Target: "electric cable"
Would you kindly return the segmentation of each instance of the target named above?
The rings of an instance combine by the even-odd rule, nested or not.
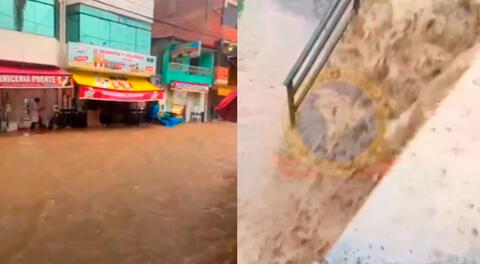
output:
[[[127,12],[131,13],[149,20],[170,26],[172,27],[181,29],[190,32],[205,36],[211,37],[217,39],[223,39],[223,36],[218,36],[206,33],[202,33],[181,25],[177,25],[173,23],[150,17],[124,8],[119,7],[103,1],[101,0],[90,0],[94,2],[95,2],[114,8]]]

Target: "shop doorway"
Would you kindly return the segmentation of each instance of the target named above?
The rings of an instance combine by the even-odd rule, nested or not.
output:
[[[88,114],[88,127],[109,126],[116,126],[139,125],[146,121],[146,113],[145,109],[141,107],[141,103],[135,102],[124,102],[108,101],[88,100],[87,104]]]
[[[131,108],[131,103],[121,102],[101,102],[100,111],[100,123],[107,125],[119,125],[124,124],[124,125],[128,124],[128,118],[129,112]]]
[[[53,107],[58,104],[57,95],[58,90],[53,89],[49,90],[31,89],[2,89],[0,92],[0,131],[5,132],[12,132],[22,130],[28,130],[31,128],[32,114],[32,106],[33,108],[35,97],[40,99],[39,105],[41,109],[38,114],[39,122],[40,122],[39,126],[43,127],[47,127],[49,121],[53,114]]]

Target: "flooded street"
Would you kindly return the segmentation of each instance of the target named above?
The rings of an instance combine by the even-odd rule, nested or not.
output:
[[[188,124],[172,128],[154,126],[135,128],[66,131],[26,136],[0,137],[0,185],[0,263],[179,263],[206,263],[236,263],[236,125],[224,123]]]
[[[267,179],[273,171],[272,159],[274,158],[283,134],[283,116],[286,109],[286,90],[282,83],[310,36],[317,21],[314,17],[313,2],[309,0],[296,1],[295,4],[284,1],[268,0],[266,1],[247,1],[242,15],[239,20],[242,39],[239,60],[239,67],[238,72],[242,89],[239,96],[239,150],[239,199],[247,198],[266,184]],[[298,13],[310,9],[307,17],[298,15]],[[296,6],[295,13],[286,6]]]
[[[240,22],[241,48],[239,72],[242,91],[239,97],[239,139],[238,184],[239,257],[240,263],[271,264],[311,263],[322,259],[339,238],[376,186],[380,182],[419,127],[427,120],[463,73],[478,50],[477,21],[480,6],[475,1],[440,1],[426,2],[397,0],[385,1],[362,1],[360,12],[352,18],[348,28],[330,57],[324,72],[335,69],[344,83],[337,87],[346,94],[362,94],[344,84],[353,85],[370,93],[370,99],[358,104],[327,89],[320,94],[310,90],[311,100],[307,98],[303,103],[311,115],[302,116],[297,114],[303,139],[292,140],[295,130],[288,131],[286,114],[287,106],[286,88],[282,84],[311,35],[321,16],[321,5],[329,1],[315,0],[268,0],[264,1],[247,1]],[[325,156],[324,146],[333,151],[330,156]],[[342,74],[352,69],[352,74]],[[463,41],[452,41],[457,38]]]
[[[357,177],[343,178],[324,173],[320,174],[291,162],[288,158],[282,157],[281,150],[284,140],[287,104],[286,89],[282,84],[292,66],[311,36],[319,21],[322,10],[317,10],[329,1],[320,1],[300,0],[296,1],[276,0],[246,1],[244,10],[239,20],[241,41],[239,73],[241,90],[239,98],[238,201],[238,246],[239,264],[256,263],[260,264],[281,263],[310,263],[321,258],[339,236],[375,185],[368,177],[359,177],[368,174],[373,174],[384,168],[374,168],[369,172],[358,172]]]

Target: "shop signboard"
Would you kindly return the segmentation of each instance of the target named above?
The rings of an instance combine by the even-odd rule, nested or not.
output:
[[[137,92],[115,91],[98,88],[85,86],[80,86],[78,93],[79,99],[87,99],[107,101],[115,101],[132,102],[153,101],[157,101],[163,99],[163,91],[147,91]]]
[[[95,79],[94,87],[116,90],[123,90],[130,91],[134,89],[132,83],[127,79],[111,77],[99,76],[98,75]]]
[[[193,58],[200,57],[201,53],[201,48],[202,44],[200,40],[195,42],[177,44],[170,46],[170,52],[171,58],[184,57],[188,57]]]
[[[72,87],[72,78],[68,75],[46,75],[24,74],[0,74],[0,88],[68,88]]]
[[[228,96],[235,88],[235,86],[231,86],[227,85],[223,86],[222,84],[222,86],[218,86],[217,89],[217,94],[220,96]]]
[[[70,42],[68,46],[68,66],[75,69],[99,72],[116,73],[141,76],[147,77],[155,75],[156,67],[156,57],[147,55],[118,50],[79,43]]]
[[[204,93],[208,92],[209,86],[210,85],[205,84],[201,84],[185,82],[175,81],[171,83],[171,89],[176,91],[193,92],[197,92]]]

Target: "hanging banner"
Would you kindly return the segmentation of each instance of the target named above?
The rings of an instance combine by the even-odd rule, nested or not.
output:
[[[68,67],[83,70],[100,72],[115,73],[148,77],[155,75],[156,67],[156,57],[152,56],[129,52],[107,48],[90,45],[81,43],[69,42],[68,47]]]
[[[115,91],[85,86],[80,86],[78,94],[80,99],[100,100],[105,101],[113,101],[132,102],[151,101],[155,101],[159,100],[163,98],[163,91],[155,91],[135,92],[119,91]]]
[[[200,57],[201,53],[201,48],[202,44],[200,40],[195,42],[177,44],[170,46],[170,52],[171,58],[184,57],[188,57],[193,58]]]
[[[0,88],[63,88],[68,88],[72,87],[72,81],[70,75],[43,75],[21,74],[0,74]]]
[[[185,82],[175,81],[171,83],[171,89],[176,91],[193,92],[197,92],[204,93],[208,92],[209,87],[211,87],[207,84],[202,84]]]

